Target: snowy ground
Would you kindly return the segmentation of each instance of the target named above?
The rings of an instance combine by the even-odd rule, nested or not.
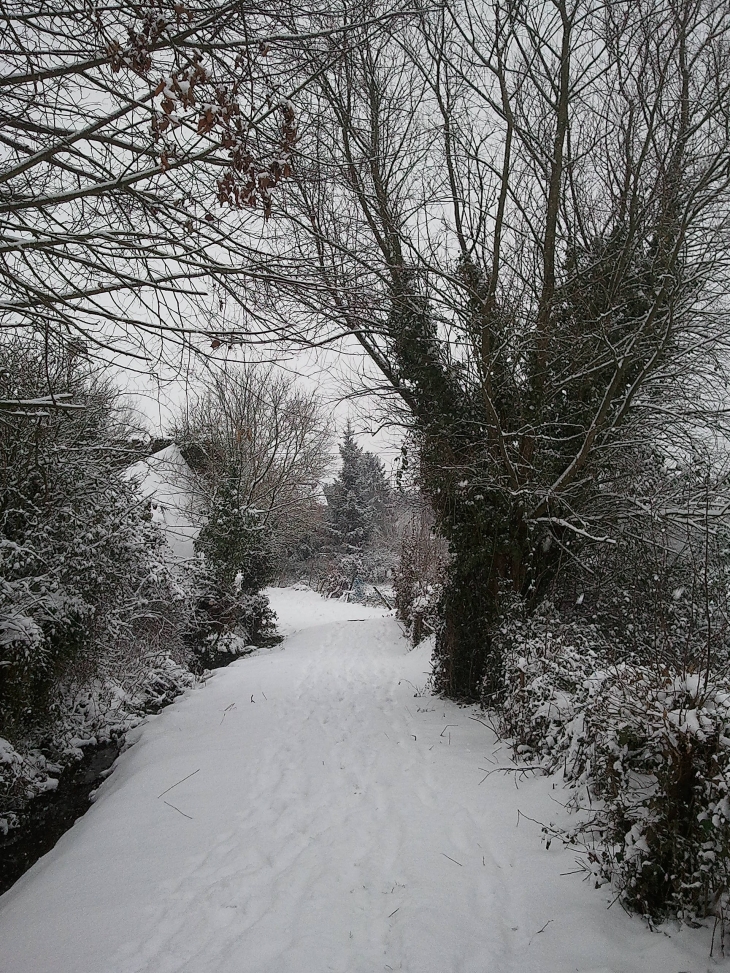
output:
[[[269,593],[288,639],[276,650],[236,662],[135,731],[139,741],[121,757],[90,811],[0,901],[0,973],[378,973],[391,970],[420,973],[699,973],[725,965],[709,958],[708,930],[650,932],[577,876],[574,854],[555,843],[546,851],[538,825],[517,814],[548,822],[560,815],[561,786],[543,778],[515,784],[514,775],[495,773],[481,784],[484,768],[508,763],[507,753],[470,711],[420,693],[429,671],[427,647],[409,653],[395,621],[377,609],[324,601],[311,592],[276,589]]]

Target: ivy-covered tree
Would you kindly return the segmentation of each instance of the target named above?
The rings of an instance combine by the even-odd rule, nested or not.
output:
[[[293,230],[306,257],[296,284],[296,304],[307,301],[315,323],[355,338],[378,369],[399,421],[411,427],[419,445],[421,482],[450,550],[435,657],[437,686],[454,697],[474,698],[500,691],[504,671],[496,634],[503,606],[516,597],[528,607],[540,602],[561,564],[576,562],[583,546],[618,544],[622,522],[645,517],[646,506],[616,461],[664,441],[687,451],[726,434],[727,347],[721,294],[728,254],[726,215],[730,197],[727,89],[730,14],[725,2],[551,0],[542,4],[447,0],[387,37],[353,41],[346,56],[324,69],[311,117],[320,119],[322,101],[330,107],[333,125],[311,124],[299,144],[309,172],[319,159],[317,178],[297,182],[301,211]],[[325,193],[319,187],[340,175],[338,187]],[[301,286],[306,272],[312,273],[312,288]]]

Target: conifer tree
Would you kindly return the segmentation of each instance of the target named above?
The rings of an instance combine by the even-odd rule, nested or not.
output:
[[[232,592],[235,588],[246,593],[256,593],[271,580],[273,565],[270,534],[263,522],[259,511],[241,504],[241,499],[237,487],[237,477],[234,470],[220,485],[209,512],[207,521],[195,543],[195,550],[204,555],[209,570],[215,582]]]
[[[369,544],[382,520],[387,498],[388,489],[382,465],[377,456],[364,450],[356,444],[352,423],[348,420],[343,436],[343,441],[339,448],[342,464],[339,476],[325,491],[329,509],[332,529],[338,544],[349,551],[361,550]]]

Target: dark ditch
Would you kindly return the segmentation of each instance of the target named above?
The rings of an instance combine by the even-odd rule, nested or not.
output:
[[[56,789],[36,796],[20,814],[19,825],[0,838],[0,894],[6,891],[41,857],[53,848],[57,841],[90,806],[89,795],[101,783],[120,752],[123,740],[119,739],[110,742],[84,748],[84,755],[81,760],[65,767],[61,775]]]
[[[53,848],[58,840],[90,806],[89,795],[102,783],[123,747],[124,737],[120,736],[107,743],[85,747],[83,759],[66,766],[62,771],[57,788],[35,796],[19,814],[19,825],[0,837],[0,895],[6,891],[40,858]],[[222,668],[242,657],[229,653],[211,653],[201,668]],[[257,645],[251,649],[275,646],[284,639],[277,634],[259,636]],[[173,695],[150,708],[150,712],[158,712],[174,700]]]

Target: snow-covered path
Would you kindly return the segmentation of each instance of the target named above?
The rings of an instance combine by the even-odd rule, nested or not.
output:
[[[561,792],[548,780],[524,781],[517,790],[513,775],[494,774],[480,786],[486,759],[507,762],[492,733],[466,710],[422,694],[429,666],[427,648],[409,652],[395,621],[377,610],[323,601],[312,593],[275,589],[270,593],[288,637],[282,649],[237,662],[148,722],[99,792],[97,803],[15,887],[0,899],[0,972],[15,973],[372,973],[391,970],[412,973],[698,973],[714,967],[707,930],[653,934],[621,912],[574,873],[574,855],[555,844],[546,852],[538,826],[516,813],[543,820],[555,818]]]

